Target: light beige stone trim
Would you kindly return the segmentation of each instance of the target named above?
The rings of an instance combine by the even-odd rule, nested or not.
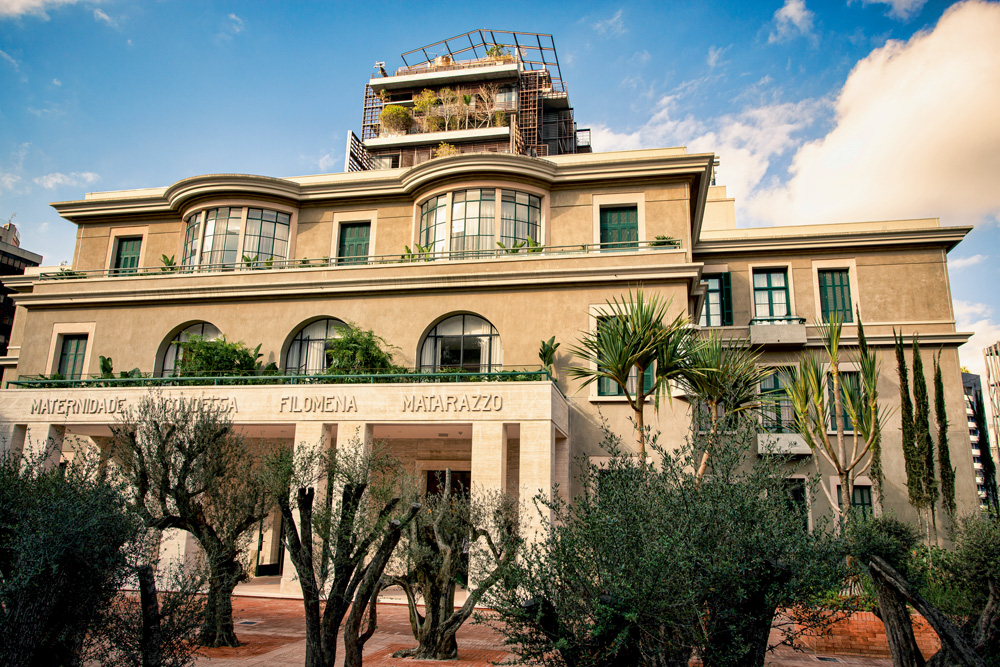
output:
[[[752,318],[757,318],[756,306],[754,290],[754,272],[775,269],[784,269],[786,274],[786,281],[788,297],[788,305],[789,317],[805,317],[797,311],[795,297],[795,287],[793,277],[792,261],[774,261],[772,262],[760,262],[748,263],[747,270],[749,289],[749,302]]]
[[[813,280],[814,310],[814,322],[819,323],[823,322],[820,291],[819,271],[827,269],[847,269],[849,274],[849,284],[851,295],[852,322],[846,325],[856,325],[862,302],[857,277],[857,266],[855,257],[849,258],[812,260],[812,266],[811,275]],[[860,316],[863,318],[863,312]]]
[[[50,341],[50,345],[46,363],[46,367],[50,375],[58,371],[58,365],[63,336],[87,334],[87,347],[85,353],[82,373],[86,376],[89,372],[95,340],[96,321],[77,323],[58,323],[53,325]]]
[[[340,238],[342,230],[342,226],[346,223],[368,222],[370,226],[368,259],[371,260],[375,256],[376,238],[378,230],[378,209],[369,209],[353,211],[336,211],[333,216],[332,237],[329,257],[339,259]]]
[[[593,236],[593,243],[601,243],[600,228],[600,216],[602,208],[610,208],[619,206],[636,205],[637,209],[638,242],[649,241],[646,234],[645,199],[645,191],[638,192],[620,193],[600,195],[596,194],[592,196]]]
[[[108,247],[106,255],[106,268],[113,271],[116,255],[117,245],[119,240],[125,238],[141,237],[138,267],[147,267],[147,240],[149,225],[138,227],[114,227],[109,230],[109,236]]]

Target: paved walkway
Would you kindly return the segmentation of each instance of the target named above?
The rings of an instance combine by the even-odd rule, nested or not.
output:
[[[247,597],[236,596],[233,600],[237,634],[243,646],[236,648],[200,649],[197,667],[300,667],[304,664],[305,646],[304,614],[301,600]],[[379,604],[379,629],[365,646],[364,664],[373,667],[430,667],[443,664],[453,667],[483,667],[514,657],[503,649],[501,637],[490,628],[468,621],[458,632],[458,660],[445,663],[392,658],[392,653],[415,645],[410,630],[406,606],[394,604]],[[771,654],[767,664],[777,667],[795,667],[829,665],[891,667],[891,660],[852,656],[819,655],[781,647]],[[338,648],[338,666],[343,662],[342,643]]]

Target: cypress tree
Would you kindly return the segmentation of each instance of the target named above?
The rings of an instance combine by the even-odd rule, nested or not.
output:
[[[918,458],[915,449],[913,405],[909,391],[908,372],[904,352],[902,334],[897,337],[894,329],[895,348],[900,389],[902,446],[904,458],[909,503],[916,508],[922,506],[923,485],[920,470],[922,466],[918,465]]]
[[[921,499],[923,508],[928,509],[933,513],[938,494],[937,481],[934,476],[934,444],[931,437],[929,419],[929,399],[926,380],[923,368],[918,339],[913,337],[913,385],[914,407],[914,440],[920,474],[922,490]]]
[[[934,377],[935,413],[938,429],[938,462],[942,503],[943,508],[949,518],[954,520],[956,510],[955,493],[955,470],[950,463],[950,451],[948,439],[948,425],[939,352],[934,361]]]
[[[869,473],[872,483],[874,499],[874,506],[879,514],[882,509],[884,473],[882,465],[881,438],[881,421],[875,421],[876,434],[871,446],[871,463]],[[874,354],[868,346],[859,311],[857,317],[860,352],[863,358],[870,354]]]

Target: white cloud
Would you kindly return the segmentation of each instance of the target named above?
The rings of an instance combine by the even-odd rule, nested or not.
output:
[[[813,12],[807,9],[804,0],[785,0],[784,5],[775,12],[774,17],[775,26],[768,38],[768,44],[788,40],[800,35],[805,36],[812,36]]]
[[[627,31],[622,18],[623,13],[623,9],[619,9],[613,16],[607,19],[598,21],[592,26],[599,34],[610,34],[618,36],[624,35]]]
[[[655,113],[645,125],[632,132],[616,132],[602,124],[591,124],[592,142],[595,151],[620,150],[669,146],[686,146],[690,152],[716,152],[720,157],[720,181],[728,185],[728,194],[739,202],[748,196],[762,181],[773,159],[790,151],[799,145],[798,134],[812,124],[827,103],[823,100],[807,100],[797,103],[778,103],[745,109],[738,113],[705,121],[690,115],[680,118],[674,117],[678,96],[662,97]]]
[[[50,17],[46,14],[46,9],[52,9],[62,5],[75,4],[81,0],[0,0],[0,17],[15,17],[28,14],[34,15],[46,20]]]
[[[713,69],[719,65],[722,56],[729,47],[717,47],[713,45],[709,49],[706,61],[709,68]]]
[[[10,164],[7,168],[0,165],[0,193],[17,191],[22,180],[22,177],[24,161],[30,147],[30,143],[21,143],[11,154],[9,160]]]
[[[320,157],[317,161],[317,165],[321,171],[325,173],[329,171],[331,167],[332,167],[340,161],[341,155],[335,155],[331,152]]]
[[[58,172],[54,172],[49,174],[33,179],[35,183],[49,190],[61,187],[77,186],[89,185],[99,180],[99,175],[92,172],[74,172],[67,174]]]
[[[1000,341],[1000,324],[994,321],[992,309],[986,304],[954,300],[953,304],[956,321],[956,329],[961,332],[972,332],[973,336],[963,345],[958,349],[961,361],[971,372],[985,377],[985,362],[983,356],[983,350],[990,345]]]
[[[241,33],[244,29],[245,25],[243,20],[234,13],[230,13],[228,17],[230,21],[229,29],[236,34]]]
[[[230,13],[224,21],[221,29],[216,38],[223,41],[231,41],[233,37],[242,33],[245,29],[245,24],[244,20],[234,13]]]
[[[836,101],[834,127],[825,137],[801,146],[793,158],[788,181],[757,193],[740,209],[749,219],[769,224],[792,224],[937,216],[946,222],[972,224],[1000,213],[1000,122],[996,122],[1000,101],[1000,4],[969,1],[948,9],[933,30],[916,34],[908,42],[890,41],[855,65]]]
[[[1,50],[0,51],[0,61],[6,62],[12,66],[15,71],[19,71],[19,64],[17,60],[7,53]]]
[[[55,78],[52,81],[53,85],[58,86],[56,87],[62,86],[62,82],[59,79]]]
[[[863,0],[863,4],[885,4],[890,6],[889,15],[897,19],[905,20],[910,18],[921,10],[927,0]]]
[[[107,13],[98,8],[94,10],[93,14],[95,21],[102,22],[109,26],[114,28],[118,26],[118,22],[110,17]]]
[[[643,65],[647,64],[652,58],[651,54],[648,50],[644,50],[637,52],[630,57],[630,62],[637,63]]]
[[[948,260],[948,264],[949,268],[957,270],[961,269],[981,263],[989,257],[987,255],[979,254],[975,254],[975,255]]]

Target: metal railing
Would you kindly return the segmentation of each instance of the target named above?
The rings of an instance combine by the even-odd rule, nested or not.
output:
[[[382,255],[363,257],[338,257],[255,260],[224,263],[93,270],[80,271],[64,268],[57,272],[44,272],[39,274],[39,280],[70,280],[92,278],[164,277],[200,273],[247,271],[264,271],[327,268],[353,268],[369,266],[409,264],[436,261],[486,260],[500,260],[530,257],[551,257],[653,250],[676,251],[682,249],[678,239],[635,242],[578,244],[574,245],[482,249],[447,251],[437,251],[416,249],[412,252],[395,255]]]
[[[400,372],[365,373],[361,374],[270,374],[258,371],[221,373],[201,376],[155,376],[146,373],[136,376],[120,377],[88,376],[72,379],[55,378],[42,376],[21,378],[6,382],[6,388],[41,389],[215,386],[348,384],[400,384],[425,383],[552,381],[552,377],[545,368],[529,367],[494,366],[489,371],[457,370],[423,371],[419,369],[404,369]]]
[[[751,326],[762,324],[766,325],[771,324],[806,324],[806,318],[794,316],[776,316],[774,317],[756,317],[751,319],[749,323]]]

